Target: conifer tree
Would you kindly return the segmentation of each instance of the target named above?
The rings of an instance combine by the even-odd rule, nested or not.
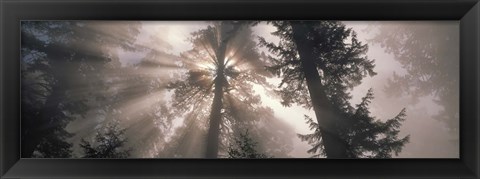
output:
[[[437,104],[444,108],[434,117],[440,121],[444,122],[452,134],[458,133],[459,127],[459,81],[460,77],[459,48],[459,27],[457,23],[447,22],[411,22],[400,22],[375,24],[371,30],[375,30],[376,32],[370,42],[381,45],[387,53],[394,55],[394,59],[400,63],[407,73],[401,74],[394,73],[385,86],[385,91],[391,96],[400,97],[398,96],[407,95],[411,97],[411,102],[416,103],[422,97],[430,95],[434,97]]]
[[[138,28],[137,23],[125,25],[119,22],[100,22],[64,21],[22,21],[21,36],[21,48],[22,101],[21,105],[22,111],[22,157],[28,158],[37,156],[46,157],[62,157],[69,156],[71,145],[65,140],[71,136],[65,129],[66,125],[73,120],[84,116],[88,110],[87,99],[97,97],[89,93],[78,93],[79,86],[86,88],[96,85],[92,79],[98,78],[96,71],[101,68],[113,58],[111,50],[115,48],[130,50],[134,49],[134,43]],[[121,37],[115,38],[120,33]],[[113,29],[115,31],[106,32]],[[89,48],[93,46],[98,48]]]
[[[86,140],[82,139],[80,145],[84,153],[83,158],[126,158],[130,156],[131,149],[123,149],[126,142],[126,138],[124,137],[125,129],[120,129],[117,123],[109,123],[95,135],[94,141],[90,142]]]
[[[239,136],[234,138],[233,143],[229,145],[227,152],[228,158],[268,158],[268,156],[262,153],[259,153],[257,149],[256,150],[257,144],[249,135],[248,129],[245,133],[240,133],[240,135]]]
[[[321,141],[326,158],[348,158],[353,156],[349,152],[349,138],[344,138],[348,128],[348,114],[353,113],[353,108],[349,102],[351,96],[348,90],[360,84],[362,79],[368,75],[372,76],[376,74],[373,70],[374,66],[374,60],[370,60],[365,54],[369,47],[361,43],[356,37],[356,33],[338,21],[275,21],[271,23],[278,29],[272,33],[280,38],[279,44],[271,43],[260,37],[260,43],[278,57],[269,57],[269,69],[279,77],[282,77],[279,93],[282,99],[282,104],[288,106],[295,103],[314,110],[316,117],[318,131],[321,135]]]
[[[252,31],[249,27],[250,22],[221,21],[193,33],[190,40],[194,48],[181,54],[182,60],[182,65],[187,72],[180,76],[178,81],[171,82],[168,88],[174,91],[173,98],[173,107],[179,114],[185,114],[185,128],[180,129],[190,128],[192,124],[198,125],[209,124],[205,126],[196,126],[200,133],[204,128],[206,131],[205,158],[217,158],[220,153],[225,153],[226,145],[230,135],[246,128],[251,127],[261,119],[254,115],[260,115],[263,111],[267,112],[266,118],[272,118],[267,115],[273,112],[261,108],[260,96],[255,94],[252,88],[256,84],[269,87],[266,77],[272,75],[264,69],[263,55],[257,52],[257,45],[253,39]],[[191,120],[202,120],[198,122],[191,122]],[[252,133],[256,133],[260,130],[252,130]]]

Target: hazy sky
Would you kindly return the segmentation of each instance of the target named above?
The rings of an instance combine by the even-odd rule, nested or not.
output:
[[[372,115],[377,117],[377,119],[385,120],[393,117],[399,113],[402,108],[407,107],[407,119],[403,124],[399,138],[410,134],[410,142],[406,144],[403,150],[398,157],[417,158],[455,158],[459,156],[458,147],[449,141],[453,139],[458,139],[458,136],[451,136],[448,132],[444,124],[432,118],[442,107],[434,103],[434,99],[431,96],[422,98],[420,102],[414,105],[410,104],[406,97],[392,98],[387,96],[383,90],[388,78],[395,72],[400,75],[406,72],[394,58],[393,55],[387,53],[378,45],[369,44],[368,57],[375,60],[376,68],[373,70],[379,74],[373,77],[366,77],[360,86],[355,87],[352,93],[353,97],[351,101],[353,105],[359,103],[360,99],[365,96],[369,88],[373,88],[375,94],[375,98],[371,103],[370,108]],[[191,49],[191,45],[187,40],[191,32],[198,30],[207,26],[206,22],[175,22],[171,21],[161,22],[150,22],[142,22],[142,28],[138,38],[137,43],[147,45],[153,48],[158,48],[177,55],[181,52]],[[304,134],[311,133],[303,117],[305,114],[315,118],[314,112],[295,105],[291,107],[283,107],[280,103],[280,99],[273,99],[267,96],[263,88],[259,86],[254,87],[256,93],[261,95],[263,104],[273,109],[275,116],[294,127],[296,133]],[[374,32],[369,32],[365,30],[369,22],[354,21],[356,22],[343,22],[348,26],[358,33],[358,38],[365,43],[367,39],[372,38]],[[274,42],[278,42],[278,38],[269,33],[275,30],[273,26],[262,23],[253,28],[254,34],[264,37],[267,41]],[[289,154],[294,157],[308,157],[312,155],[305,152],[311,147],[306,142],[302,142],[295,136],[294,150]],[[122,64],[126,65],[138,63],[145,55],[141,53],[134,53],[118,51]],[[280,81],[277,77],[268,81],[277,86]],[[79,127],[73,127],[70,124],[70,130],[75,131]],[[447,22],[455,24],[458,26],[458,22]],[[262,47],[261,51],[266,51]]]

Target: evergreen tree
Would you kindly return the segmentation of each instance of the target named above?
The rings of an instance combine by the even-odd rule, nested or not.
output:
[[[244,133],[240,133],[240,135],[233,140],[233,144],[230,144],[227,151],[228,158],[245,158],[249,159],[256,158],[269,158],[268,156],[262,153],[259,153],[256,148],[257,147],[257,143],[249,136],[248,130]]]
[[[348,153],[350,146],[349,139],[342,135],[348,127],[348,116],[354,109],[347,101],[352,97],[347,90],[359,85],[365,76],[377,74],[373,71],[374,65],[374,60],[369,60],[365,54],[369,47],[361,43],[356,37],[356,33],[340,22],[334,21],[276,21],[271,22],[278,30],[272,33],[280,38],[280,44],[270,43],[260,37],[261,44],[266,47],[279,58],[269,57],[269,69],[278,76],[283,78],[279,86],[283,105],[288,106],[295,102],[307,108],[313,108],[316,115],[318,131],[321,135],[321,141],[327,158],[347,158],[352,156]]]
[[[392,119],[389,119],[384,122],[378,120],[371,116],[368,107],[369,104],[373,98],[373,90],[370,89],[360,103],[356,105],[355,111],[345,115],[348,124],[342,130],[341,137],[347,140],[348,145],[347,152],[348,158],[391,158],[392,154],[398,155],[402,148],[409,140],[409,136],[399,139],[398,137],[399,129],[406,116],[406,110],[404,109]],[[311,130],[315,130],[315,133],[303,135],[301,134],[298,135],[302,141],[306,141],[313,146],[308,152],[315,155],[311,157],[318,157],[326,155],[324,149],[320,141],[322,137],[317,123],[312,120],[312,118],[305,116]]]
[[[22,157],[40,156],[45,157],[62,157],[69,156],[71,144],[64,140],[72,135],[65,130],[66,125],[72,120],[84,117],[88,109],[87,103],[89,97],[96,97],[86,92],[78,93],[78,91],[85,90],[94,85],[97,73],[93,73],[112,59],[112,49],[116,48],[133,49],[134,37],[138,31],[135,23],[123,26],[117,22],[106,22],[54,21],[22,21],[21,36],[22,51],[21,55],[22,91]],[[114,38],[112,34],[122,34],[122,37]],[[111,26],[117,26],[114,32],[109,31]],[[98,48],[89,48],[93,46]],[[98,33],[90,33],[93,31]]]
[[[71,136],[73,135],[64,130],[58,129],[52,133],[47,136],[44,137],[40,142],[36,150],[32,155],[32,157],[37,158],[68,158],[72,157],[72,151],[71,149],[73,145],[68,142],[66,142],[69,137],[73,137]]]
[[[271,75],[263,68],[262,55],[256,51],[257,44],[253,40],[252,32],[249,27],[249,22],[220,21],[214,23],[206,28],[193,33],[190,40],[193,46],[192,50],[182,53],[182,66],[186,69],[186,73],[180,76],[179,80],[171,83],[168,88],[174,90],[173,107],[178,113],[185,114],[185,127],[192,124],[208,124],[208,126],[197,126],[200,131],[206,129],[205,157],[210,158],[217,158],[220,153],[224,153],[230,135],[238,131],[240,127],[254,126],[259,118],[241,116],[246,113],[259,114],[256,110],[260,110],[260,97],[253,92],[253,85],[258,84],[264,86],[269,86],[265,77]],[[190,120],[205,120],[194,123]]]
[[[374,24],[371,29],[376,32],[370,42],[379,44],[384,48],[386,52],[394,55],[394,59],[399,62],[406,71],[406,73],[401,75],[394,73],[386,86],[385,91],[391,96],[396,96],[407,95],[411,97],[412,103],[416,103],[422,97],[431,95],[435,97],[436,103],[442,106],[443,110],[434,117],[445,123],[452,133],[458,133],[459,125],[459,81],[460,77],[459,56],[459,28],[458,23],[444,22],[411,22],[401,22]]]
[[[125,130],[118,127],[118,123],[111,123],[102,129],[95,135],[95,139],[92,143],[83,139],[81,141],[80,146],[83,150],[84,154],[83,158],[126,158],[130,156],[131,149],[124,149],[124,147],[126,140],[124,136]]]
[[[124,133],[131,139],[124,145],[129,146],[143,146],[131,151],[131,157],[153,157],[164,146],[165,138],[169,134],[175,114],[171,111],[164,98],[165,86],[170,81],[170,77],[166,73],[164,62],[174,61],[177,57],[173,55],[159,51],[158,49],[146,49],[147,56],[139,61],[138,63],[113,66],[106,67],[96,73],[103,74],[103,76],[97,79],[101,83],[97,85],[97,90],[92,90],[92,93],[96,94],[97,98],[92,99],[89,103],[89,107],[88,116],[84,119],[76,119],[79,122],[92,124],[81,129],[82,134],[76,136],[77,139],[88,133],[87,131],[94,132],[96,128],[117,119],[122,125],[128,128]],[[153,51],[155,51],[155,55],[152,55]],[[141,48],[138,52],[142,52]]]

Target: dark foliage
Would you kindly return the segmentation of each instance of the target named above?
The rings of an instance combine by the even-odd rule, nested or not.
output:
[[[405,117],[404,109],[395,117],[383,122],[369,115],[368,105],[373,98],[373,92],[369,91],[360,104],[353,108],[349,101],[351,97],[349,90],[361,83],[364,77],[375,75],[374,62],[365,55],[369,47],[357,40],[355,32],[336,21],[295,22],[291,21],[279,21],[271,22],[278,30],[272,34],[279,36],[281,40],[279,44],[269,43],[260,37],[260,46],[264,46],[277,56],[271,57],[259,53],[250,26],[258,23],[243,21],[216,21],[206,28],[192,33],[189,40],[193,48],[177,56],[164,51],[172,46],[158,38],[157,48],[137,44],[141,24],[136,22],[62,21],[22,21],[21,40],[21,61],[22,157],[62,158],[78,156],[79,148],[84,158],[118,158],[154,156],[158,153],[158,157],[219,157],[242,158],[286,157],[293,148],[293,129],[275,117],[273,110],[263,106],[261,98],[254,89],[261,87],[267,91],[275,89],[266,80],[273,75],[283,78],[276,92],[281,98],[284,106],[298,104],[309,109],[313,107],[317,115],[317,123],[307,116],[307,122],[316,133],[297,136],[315,146],[308,151],[316,156],[324,154],[325,127],[320,121],[319,106],[334,114],[325,118],[333,118],[329,130],[347,144],[346,152],[350,158],[388,158],[399,153],[409,137],[398,138],[398,130]],[[324,99],[321,104],[317,102],[319,98],[312,98],[311,79],[305,69],[305,60],[299,51],[307,52],[312,66],[318,77],[315,81],[323,87],[313,92]],[[125,52],[146,55],[138,61],[125,63],[119,54]],[[294,32],[293,24],[300,24],[305,33]],[[452,94],[439,89],[441,100]],[[299,47],[303,44],[311,44],[308,49]],[[173,128],[175,122],[180,122],[180,127]],[[96,133],[91,140],[83,139]]]
[[[374,66],[374,60],[370,60],[365,54],[369,47],[361,43],[356,37],[356,33],[340,22],[334,21],[276,21],[271,22],[278,30],[272,33],[280,38],[279,44],[271,43],[260,37],[261,45],[266,47],[277,57],[270,57],[268,61],[270,70],[282,79],[279,92],[282,99],[282,104],[289,107],[293,102],[308,108],[314,108],[318,122],[316,124],[310,117],[307,121],[317,133],[307,135],[300,135],[301,139],[308,142],[314,146],[309,152],[314,153],[321,151],[327,146],[331,147],[331,155],[349,158],[368,157],[367,152],[377,152],[372,156],[379,157],[390,157],[385,152],[393,151],[398,152],[408,140],[408,137],[398,141],[396,138],[400,124],[393,121],[403,120],[404,112],[400,113],[397,120],[392,120],[390,127],[375,121],[369,116],[366,106],[373,95],[370,91],[362,104],[355,109],[349,102],[351,96],[348,90],[360,84],[362,79],[368,75],[372,76],[376,74],[373,70]],[[307,63],[315,65],[316,70],[307,72]],[[302,37],[299,37],[300,32],[293,29],[302,30]],[[329,157],[328,152],[319,154]],[[382,147],[377,151],[372,151],[376,147]],[[342,152],[333,154],[339,150],[346,150]],[[377,137],[381,134],[388,138]],[[305,76],[312,74],[319,77]],[[317,106],[313,106],[315,101]]]
[[[409,136],[399,139],[398,137],[399,129],[406,116],[406,110],[404,109],[396,116],[383,122],[371,116],[368,107],[369,104],[373,98],[373,91],[370,89],[364,98],[363,96],[361,103],[357,104],[354,112],[352,113],[345,114],[348,125],[342,130],[341,136],[348,141],[348,154],[349,158],[391,158],[393,153],[396,155],[401,152],[402,148],[409,140]],[[312,118],[305,116],[311,130],[315,130],[315,133],[303,135],[301,134],[298,135],[302,141],[306,141],[313,146],[308,152],[315,155],[311,157],[319,157],[325,155],[321,141],[322,137],[319,131],[318,124],[312,120]]]
[[[126,142],[125,136],[124,138],[125,129],[120,129],[117,123],[109,124],[98,132],[97,133],[93,142],[85,141],[87,140],[82,139],[80,145],[84,153],[83,158],[126,158],[130,156],[131,149],[123,149]]]
[[[89,109],[88,98],[95,98],[94,90],[88,92],[91,87],[97,87],[99,81],[91,80],[98,78],[101,73],[94,73],[116,57],[110,52],[114,48],[121,48],[130,50],[134,48],[135,33],[138,33],[136,23],[118,27],[112,32],[107,26],[118,26],[119,22],[110,22],[50,21],[22,21],[21,36],[21,51],[22,99],[22,157],[38,156],[43,157],[61,157],[70,156],[71,144],[65,140],[72,136],[65,129],[66,125],[73,120],[84,117]],[[115,38],[110,34],[132,34],[132,36],[122,36],[122,38]]]
[[[345,27],[342,23],[335,21],[312,21],[308,23],[309,33],[305,35],[305,40],[312,41],[314,45],[312,54],[315,58],[314,60],[325,88],[328,96],[332,103],[341,108],[348,110],[348,101],[351,97],[347,90],[352,88],[360,84],[362,79],[368,75],[372,76],[377,74],[373,71],[374,65],[374,60],[369,60],[365,54],[368,50],[368,46],[360,42],[357,38],[355,32]],[[279,84],[280,90],[278,91],[282,98],[282,105],[289,106],[293,103],[301,105],[307,108],[312,108],[310,98],[307,89],[304,74],[301,67],[301,61],[293,37],[291,25],[289,21],[275,21],[271,23],[278,29],[273,34],[280,38],[279,44],[271,43],[260,37],[260,45],[267,47],[267,49],[278,57],[268,57],[268,69],[282,79],[281,83]]]
[[[249,159],[258,158],[268,158],[268,156],[262,153],[259,153],[256,148],[258,143],[254,141],[249,135],[248,130],[244,133],[242,133],[231,142],[233,143],[229,145],[227,151],[227,157],[230,158],[245,158]]]

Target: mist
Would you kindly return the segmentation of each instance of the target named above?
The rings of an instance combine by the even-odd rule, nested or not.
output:
[[[316,111],[311,106],[311,99],[301,96],[310,94],[306,91],[291,104],[285,105],[281,91],[282,77],[264,69],[271,64],[271,58],[283,58],[268,47],[260,45],[263,41],[280,45],[283,37],[275,33],[277,26],[264,22],[248,24],[190,21],[135,22],[131,21],[121,22],[38,22],[22,22],[22,110],[31,114],[22,119],[22,143],[29,144],[38,141],[32,148],[32,154],[22,152],[22,156],[60,158],[104,158],[97,152],[86,156],[86,151],[102,150],[103,144],[115,139],[116,144],[108,158],[164,158],[205,158],[204,153],[212,147],[210,141],[213,111],[217,108],[220,119],[217,145],[219,158],[229,158],[233,156],[256,158],[308,158],[318,154],[323,158],[320,151],[308,152],[313,146],[298,136],[317,132],[307,121],[305,116],[316,119]],[[352,30],[359,41],[369,47],[362,58],[373,59],[375,75],[361,75],[359,85],[353,85],[344,92],[351,97],[347,101],[354,109],[372,88],[374,97],[369,104],[369,116],[376,120],[386,123],[406,108],[405,118],[395,135],[399,140],[409,135],[409,141],[401,145],[399,153],[391,158],[459,158],[459,31],[459,23],[455,21],[427,21],[403,22],[345,21],[339,23]],[[221,93],[216,93],[219,63],[225,76]],[[45,151],[46,146],[56,146],[60,152],[52,154]],[[223,54],[218,52],[222,44],[222,38],[227,38]],[[248,145],[250,153],[244,155],[241,146]],[[220,107],[215,107],[218,94],[222,95]],[[46,137],[37,139],[33,137],[37,131]],[[344,43],[351,46],[351,34]],[[61,52],[53,52],[52,48],[60,48]],[[44,121],[35,119],[49,117]],[[213,58],[223,56],[221,60]]]

